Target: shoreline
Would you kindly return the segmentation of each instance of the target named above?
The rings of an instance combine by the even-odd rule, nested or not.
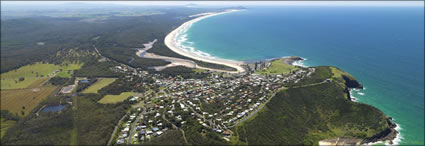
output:
[[[233,12],[240,11],[241,10],[230,9],[232,10],[227,10],[223,12],[202,13],[202,16],[195,18],[184,23],[171,32],[165,37],[164,42],[165,44],[168,48],[176,53],[186,57],[205,62],[223,65],[225,65],[236,69],[238,71],[227,71],[225,72],[234,73],[243,73],[247,71],[241,66],[245,64],[245,63],[241,61],[228,60],[224,59],[214,58],[207,58],[191,52],[185,50],[177,46],[176,41],[176,36],[179,35],[179,32],[186,27],[191,25],[201,20],[209,17]],[[196,64],[195,68],[202,68],[197,65]],[[214,69],[209,69],[212,70],[216,70]]]

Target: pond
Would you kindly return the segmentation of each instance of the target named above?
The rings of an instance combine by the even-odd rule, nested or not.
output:
[[[42,112],[57,112],[63,110],[65,107],[65,105],[57,105],[53,106],[47,106],[40,111]]]

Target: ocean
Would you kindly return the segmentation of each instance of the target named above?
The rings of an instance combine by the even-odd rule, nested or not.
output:
[[[365,90],[353,91],[353,96],[360,102],[375,106],[391,117],[401,128],[401,144],[424,144],[424,7],[389,7],[355,6],[265,6],[261,7],[250,7],[246,10],[210,17],[194,23],[184,34],[179,35],[180,43],[190,49],[207,56],[233,60],[245,61],[260,60],[286,56],[298,56],[308,59],[302,63],[307,66],[329,65],[338,67],[352,74],[365,86]]]

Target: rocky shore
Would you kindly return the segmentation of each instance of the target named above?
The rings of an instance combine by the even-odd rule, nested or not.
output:
[[[391,145],[394,145],[393,140],[395,140],[399,133],[396,129],[397,125],[397,124],[392,121],[392,117],[388,117],[386,120],[389,127],[387,128],[383,131],[369,138],[363,140],[361,144],[366,144],[378,142],[382,141],[383,142],[387,142]]]

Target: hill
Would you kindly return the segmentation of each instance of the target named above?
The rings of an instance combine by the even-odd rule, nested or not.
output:
[[[311,77],[304,79],[285,90],[278,92],[258,115],[232,129],[234,138],[233,144],[243,144],[256,145],[260,144],[279,145],[317,145],[320,140],[335,138],[350,138],[356,142],[361,142],[366,139],[373,137],[390,128],[392,126],[387,123],[387,117],[379,110],[369,105],[353,102],[347,99],[346,87],[355,81],[355,78],[339,69],[332,67],[315,67],[316,70]],[[318,84],[313,83],[327,79],[333,79],[329,82]],[[313,86],[305,86],[311,84]]]

